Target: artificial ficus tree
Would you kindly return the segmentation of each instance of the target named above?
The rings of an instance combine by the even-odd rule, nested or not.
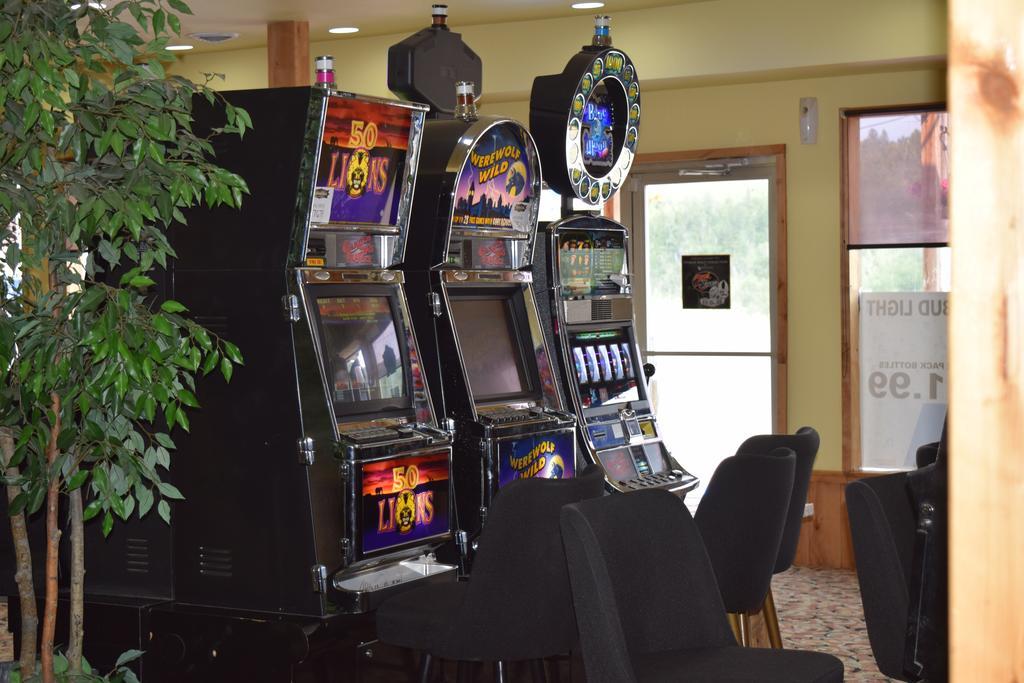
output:
[[[46,509],[45,597],[37,672],[33,647],[37,636],[23,625],[19,678],[101,680],[82,659],[83,523],[97,516],[105,534],[120,520],[153,510],[169,522],[171,501],[183,497],[164,477],[171,460],[173,428],[189,429],[187,409],[197,407],[196,377],[217,370],[228,380],[241,357],[237,348],[190,321],[181,303],[152,297],[153,273],[175,255],[166,235],[171,224],[186,222],[182,210],[199,205],[239,205],[247,189],[243,179],[214,165],[210,140],[191,131],[193,97],[217,98],[212,89],[166,73],[166,42],[181,30],[177,13],[190,13],[182,0],[140,0],[72,5],[65,0],[0,0],[0,374],[0,468],[8,494],[11,524],[18,551],[18,584],[23,614],[30,614],[33,591],[28,543],[23,544],[25,515]],[[59,496],[67,496],[72,539],[71,626],[66,653],[55,655]],[[226,106],[226,122],[211,133],[241,134],[252,125],[245,111]],[[124,666],[137,652],[124,655],[110,679],[131,680],[135,676]]]

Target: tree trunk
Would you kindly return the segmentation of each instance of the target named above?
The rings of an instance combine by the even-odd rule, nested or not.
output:
[[[70,672],[79,675],[82,671],[82,660],[84,633],[84,594],[85,558],[83,518],[82,489],[78,488],[70,492],[69,496],[71,541],[71,595],[68,657]]]
[[[58,557],[61,532],[58,523],[59,474],[54,474],[49,483],[46,500],[46,536],[45,595],[42,634],[40,648],[42,683],[55,683],[54,657],[55,632],[58,594]],[[51,392],[52,408],[54,418],[46,454],[48,467],[56,461],[58,451],[57,442],[61,427],[60,418],[61,404],[60,397]]]
[[[31,550],[28,539],[25,515],[22,513],[17,515],[9,515],[16,560],[15,581],[18,587],[21,622],[21,644],[19,656],[19,667],[23,680],[35,673],[36,651],[39,621],[33,580]],[[0,428],[0,456],[5,474],[10,477],[18,477],[19,471],[14,467],[8,468],[6,464],[12,461],[15,449],[13,434],[9,428]],[[6,486],[8,502],[12,501],[21,492],[18,486]]]

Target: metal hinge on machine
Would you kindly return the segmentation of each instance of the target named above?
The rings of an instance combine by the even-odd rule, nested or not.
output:
[[[435,292],[430,292],[428,295],[428,304],[434,317],[439,317],[442,315],[441,300],[440,295]]]
[[[289,321],[294,322],[299,321],[301,316],[299,300],[296,295],[287,295],[282,298],[282,300],[285,316]]]
[[[315,458],[315,444],[313,439],[309,437],[305,437],[298,440],[298,451],[300,463],[304,465],[313,465]]]
[[[351,562],[353,553],[352,548],[352,544],[349,538],[346,537],[341,539],[340,543],[344,562],[346,565]]]
[[[321,593],[327,593],[327,566],[318,563],[311,568],[314,592]]]

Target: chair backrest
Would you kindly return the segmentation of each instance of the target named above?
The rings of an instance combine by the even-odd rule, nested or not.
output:
[[[904,680],[903,664],[909,600],[908,585],[914,548],[915,518],[912,502],[906,487],[906,473],[899,473],[854,481],[846,486],[846,498],[858,579],[870,645],[880,671],[887,676]]]
[[[627,683],[636,679],[629,661],[632,656],[683,648],[719,647],[736,644],[716,585],[714,573],[693,519],[680,498],[664,490],[647,490],[580,502],[563,508],[561,522],[587,679],[591,683]]]
[[[769,454],[733,456],[722,461],[716,469],[699,504],[695,518],[713,567],[726,610],[735,613],[753,612],[761,607],[769,588],[784,529],[792,491],[796,456],[790,448],[777,448]]]
[[[514,481],[502,488],[494,498],[473,566],[465,600],[452,626],[450,637],[458,640],[459,634],[474,633],[475,659],[536,659],[572,650],[576,639],[570,587],[559,525],[559,512],[564,505],[599,496],[603,493],[603,475],[600,467],[590,466],[573,479],[558,480],[533,478]]]
[[[788,448],[793,450],[796,455],[796,463],[793,488],[778,556],[775,563],[774,573],[779,573],[790,568],[796,555],[805,504],[807,500],[809,485],[814,463],[820,444],[820,436],[813,427],[805,426],[800,428],[792,435],[757,435],[746,439],[737,450],[737,455],[770,453],[776,448]]]

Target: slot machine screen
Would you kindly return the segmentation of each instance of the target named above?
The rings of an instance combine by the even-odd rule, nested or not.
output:
[[[631,480],[637,476],[637,473],[634,462],[629,450],[625,448],[621,448],[599,453],[598,457],[606,472],[609,479],[622,482]]]
[[[570,345],[574,361],[578,383],[578,391],[584,408],[593,408],[640,400],[639,376],[629,335],[624,328],[596,330],[570,333]]]
[[[620,293],[625,282],[626,262],[625,233],[617,230],[560,230],[558,239],[560,290],[563,298]]]
[[[476,401],[485,401],[524,396],[533,393],[523,352],[523,336],[513,311],[513,303],[507,296],[471,296],[451,299],[452,314],[471,390]]]
[[[335,411],[338,416],[351,414],[406,409],[411,406],[409,384],[405,369],[404,350],[395,322],[396,318],[388,296],[336,296],[317,298],[317,303],[326,369]]]
[[[593,91],[584,108],[582,119],[582,145],[584,166],[590,173],[601,177],[614,165],[614,151],[615,147],[613,138],[615,111],[605,83],[600,83]]]

